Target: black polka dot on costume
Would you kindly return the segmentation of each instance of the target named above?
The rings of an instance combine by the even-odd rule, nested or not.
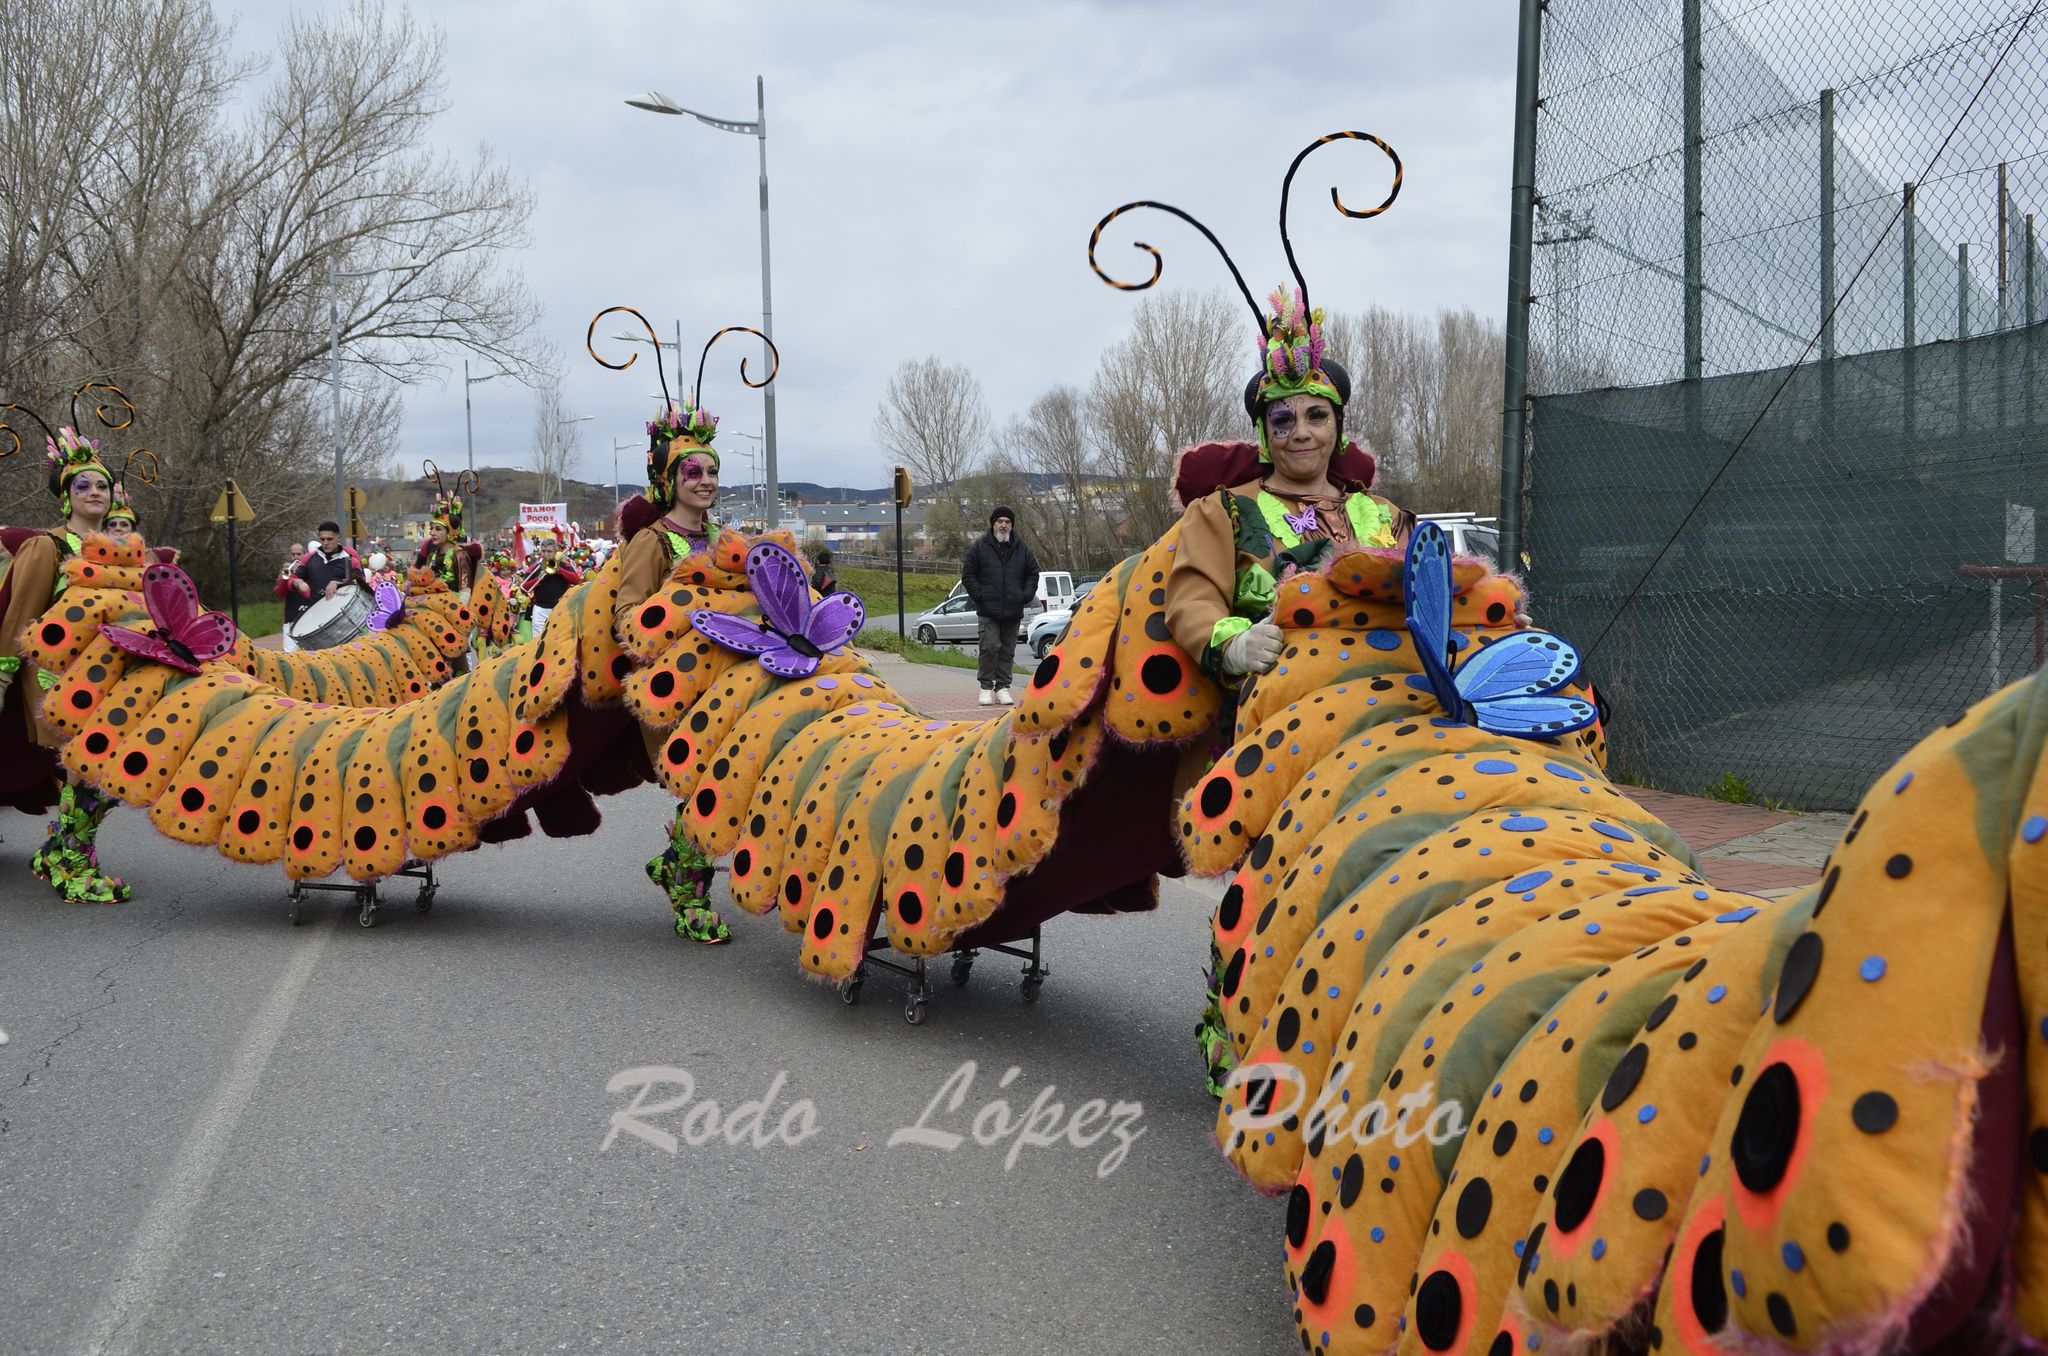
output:
[[[1312,1304],[1320,1304],[1326,1299],[1335,1264],[1336,1252],[1334,1243],[1327,1239],[1317,1245],[1303,1269],[1300,1282],[1300,1291]]]
[[[1767,1192],[1782,1180],[1798,1137],[1802,1114],[1798,1082],[1790,1067],[1776,1062],[1762,1071],[1746,1096],[1733,1136],[1731,1155],[1738,1178],[1751,1192]]]
[[[1297,1248],[1306,1242],[1311,1210],[1310,1194],[1306,1186],[1297,1183],[1289,1193],[1286,1217],[1286,1236],[1290,1245]]]
[[[1493,1151],[1497,1157],[1504,1157],[1512,1150],[1517,1136],[1517,1125],[1511,1120],[1503,1120],[1496,1129],[1492,1143]]]
[[[1462,1316],[1463,1295],[1456,1278],[1449,1271],[1437,1270],[1423,1281],[1416,1295],[1416,1331],[1424,1345],[1433,1351],[1446,1351],[1455,1343]]]
[[[1371,1328],[1376,1321],[1376,1312],[1370,1304],[1361,1304],[1356,1307],[1353,1314],[1354,1322],[1361,1328]]]
[[[1602,1110],[1613,1112],[1633,1092],[1645,1069],[1649,1053],[1647,1044],[1638,1042],[1629,1049],[1614,1066],[1601,1094]]]
[[[1837,1253],[1845,1252],[1850,1244],[1850,1233],[1846,1226],[1839,1222],[1832,1222],[1826,1232],[1826,1241],[1831,1250]]]
[[[1569,1233],[1577,1229],[1591,1212],[1604,1174],[1606,1148],[1599,1138],[1589,1138],[1582,1141],[1558,1179],[1555,1194],[1555,1218],[1560,1230]]]
[[[1766,1296],[1766,1308],[1774,1328],[1782,1335],[1789,1338],[1797,1335],[1797,1324],[1789,1302],[1781,1293],[1771,1292]]]
[[[1894,879],[1901,879],[1910,874],[1913,866],[1912,860],[1908,854],[1901,853],[1890,856],[1885,865],[1885,869],[1888,876]]]
[[[1823,954],[1823,943],[1819,933],[1808,931],[1795,939],[1788,951],[1782,969],[1774,1007],[1774,1021],[1781,1024],[1789,1020],[1804,1000],[1818,974]]]
[[[1638,1217],[1646,1221],[1654,1221],[1663,1217],[1668,1211],[1668,1200],[1663,1192],[1655,1188],[1646,1188],[1637,1192],[1633,1200],[1633,1208]]]
[[[1880,1091],[1872,1091],[1860,1095],[1852,1106],[1852,1120],[1857,1129],[1872,1135],[1886,1133],[1895,1125],[1899,1115],[1897,1103],[1890,1095]]]
[[[1484,1177],[1475,1177],[1466,1183],[1459,1196],[1455,1212],[1456,1227],[1460,1235],[1468,1240],[1477,1237],[1484,1229],[1490,1216],[1493,1200],[1491,1187]]]
[[[1690,1292],[1694,1315],[1703,1329],[1709,1332],[1719,1331],[1726,1323],[1728,1315],[1728,1301],[1722,1271],[1724,1231],[1717,1228],[1702,1239],[1692,1263]]]
[[[1538,1087],[1536,1080],[1530,1079],[1524,1083],[1519,1092],[1519,1100],[1524,1103],[1531,1101],[1537,1095]]]
[[[1510,1332],[1503,1330],[1497,1334],[1494,1340],[1488,1349],[1487,1356],[1513,1356],[1514,1348],[1513,1336]]]

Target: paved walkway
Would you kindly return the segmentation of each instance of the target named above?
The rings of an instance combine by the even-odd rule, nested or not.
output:
[[[1835,846],[1850,816],[1831,812],[1795,814],[1624,785],[1621,789],[1678,833],[1698,853],[1705,876],[1718,887],[1776,897],[1819,880],[1823,862]],[[891,654],[862,652],[878,674],[927,716],[948,719],[975,719],[993,715],[998,708],[979,708],[973,670],[911,663]],[[1019,696],[1027,679],[1019,674]]]

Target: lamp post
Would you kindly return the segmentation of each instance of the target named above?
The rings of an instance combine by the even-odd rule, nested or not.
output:
[[[340,433],[341,411],[341,388],[338,358],[341,330],[338,282],[344,280],[364,278],[383,273],[416,270],[424,266],[413,259],[402,264],[357,271],[339,271],[331,251],[327,261],[327,280],[330,291],[331,334],[330,341],[330,371],[335,510],[335,522],[347,523],[344,476]]]
[[[759,153],[759,191],[762,270],[762,331],[771,345],[773,336],[770,266],[769,200],[765,145],[765,82],[757,75],[757,118],[750,123],[716,118],[681,107],[666,96],[653,90],[642,98],[625,101],[631,106],[651,112],[672,115],[686,114],[715,129],[756,136]],[[766,502],[772,506],[779,503],[776,446],[775,392],[771,383],[763,392]],[[763,360],[772,370],[773,360],[764,344]]]
[[[575,424],[592,421],[595,415],[585,415],[567,418],[558,421],[556,426],[558,430],[567,428]],[[556,486],[556,492],[560,493],[560,475],[559,471],[555,474]],[[545,483],[542,488],[545,490]]]
[[[470,377],[468,360],[464,359],[464,363],[467,470],[474,473],[473,438],[473,429],[469,388],[476,384],[480,384],[501,376],[511,375],[501,370],[478,377]]]
[[[684,379],[682,344],[682,326],[679,318],[676,325],[676,337],[673,348],[677,365],[677,381],[676,394],[686,396],[690,394],[683,385]],[[616,341],[628,343],[651,343],[657,348],[657,364],[659,364],[659,350],[666,345],[662,341],[642,336],[616,334],[611,337]]]
[[[615,501],[612,528],[615,537],[617,533],[619,515],[622,503],[622,496],[619,489],[618,470],[618,455],[622,448],[621,442],[615,438],[612,444],[612,476],[615,494]],[[638,446],[631,440],[626,440],[622,447],[629,449]]]

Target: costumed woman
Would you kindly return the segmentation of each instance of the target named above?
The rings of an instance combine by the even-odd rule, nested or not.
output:
[[[47,437],[48,487],[57,500],[63,523],[52,530],[10,535],[11,560],[0,586],[0,723],[0,760],[7,768],[0,794],[19,808],[45,808],[54,800],[57,810],[47,839],[31,860],[34,873],[70,903],[116,903],[131,898],[127,883],[100,870],[96,849],[97,830],[116,801],[91,787],[67,777],[58,766],[54,752],[62,743],[38,717],[47,675],[22,659],[23,632],[58,598],[68,583],[63,562],[84,552],[86,537],[105,532],[115,502],[116,482],[94,443],[67,426]],[[123,495],[117,519],[133,529],[136,513]],[[20,717],[6,715],[6,707],[19,705]]]
[[[459,492],[452,494],[439,491],[434,500],[428,527],[428,536],[416,554],[414,566],[441,582],[446,588],[466,596],[474,576],[477,552],[472,551],[462,537],[464,504]]]
[[[710,551],[720,529],[710,516],[717,494],[720,459],[711,446],[718,420],[687,401],[668,404],[662,415],[649,423],[647,502],[660,516],[651,523],[631,531],[624,540],[614,612],[615,625],[626,619],[659,590],[678,561]],[[714,867],[711,859],[688,841],[679,805],[667,848],[647,865],[648,876],[666,892],[676,915],[675,930],[681,936],[707,945],[729,941],[730,928],[709,903]]]

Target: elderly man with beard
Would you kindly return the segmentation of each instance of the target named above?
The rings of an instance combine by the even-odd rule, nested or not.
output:
[[[990,515],[990,530],[971,545],[962,563],[961,579],[979,617],[979,705],[1014,704],[1010,691],[1013,657],[1019,624],[1038,587],[1039,567],[1031,550],[1015,533],[1015,515],[1009,507],[997,506]]]

